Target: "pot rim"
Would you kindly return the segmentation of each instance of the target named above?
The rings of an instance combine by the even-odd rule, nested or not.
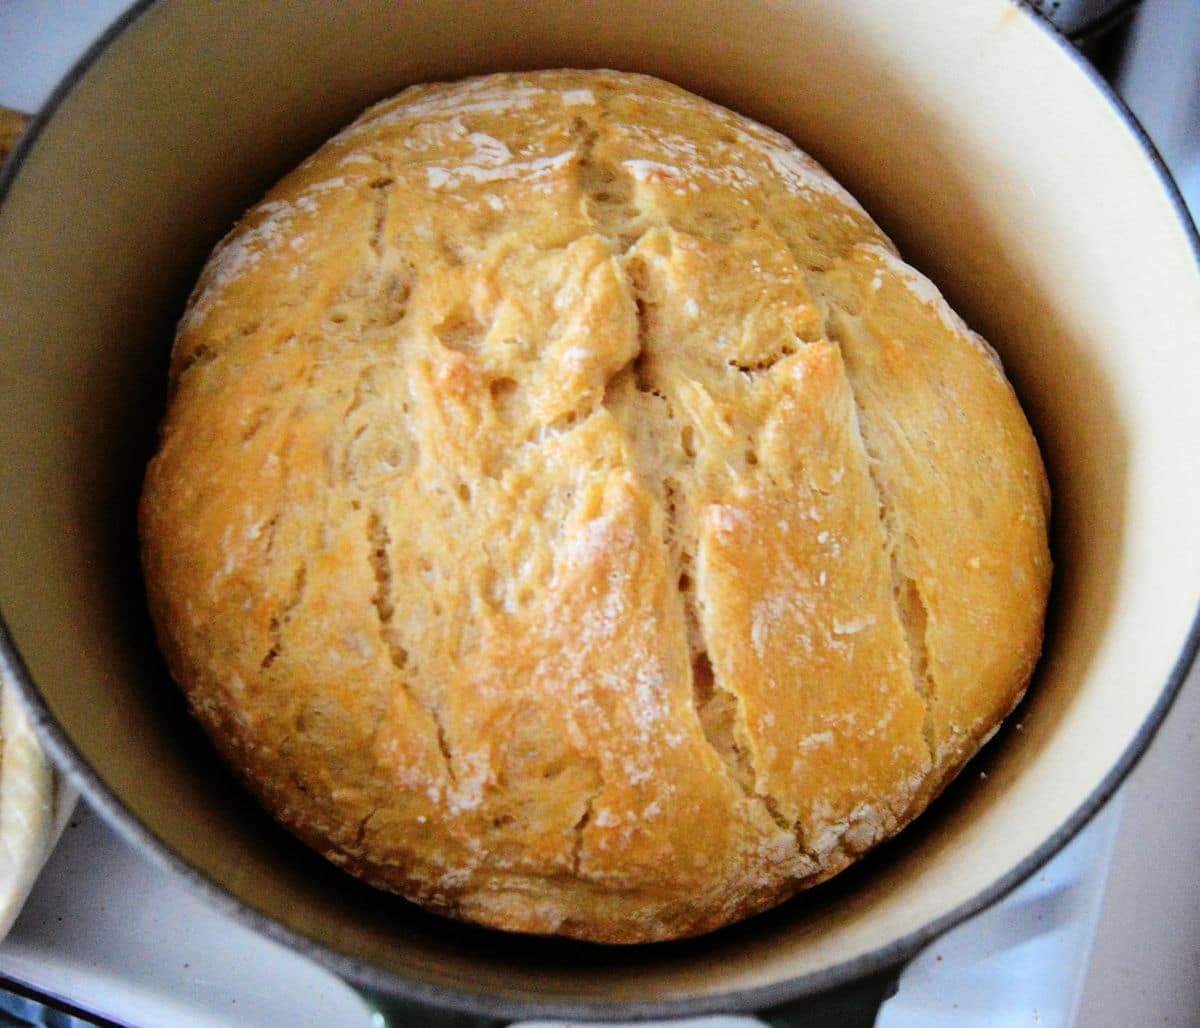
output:
[[[773,984],[680,999],[607,1003],[591,1001],[526,999],[437,985],[391,972],[345,955],[316,942],[260,912],[185,861],[147,827],[95,773],[49,710],[17,649],[0,610],[0,671],[9,675],[29,709],[34,728],[56,765],[76,784],[89,802],[125,841],[180,878],[220,912],[336,973],[350,984],[409,1001],[476,1015],[507,1018],[644,1019],[761,1010],[820,994],[901,965],[937,937],[1005,897],[1052,858],[1099,812],[1144,754],[1179,693],[1200,650],[1200,600],[1187,637],[1156,703],[1119,759],[1071,815],[1028,856],[968,900],[913,931],[856,958]],[[1152,165],[1183,228],[1200,272],[1200,234],[1164,161],[1128,106],[1059,29],[1029,0],[1009,0],[1082,70],[1133,136]],[[0,209],[44,127],[97,60],[141,16],[164,0],[136,0],[78,59],[33,118],[0,173]]]

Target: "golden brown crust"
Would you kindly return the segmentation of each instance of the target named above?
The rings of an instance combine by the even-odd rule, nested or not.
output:
[[[914,816],[1019,698],[1037,656],[1049,574],[1046,485],[1033,436],[995,360],[838,185],[782,137],[660,81],[612,72],[547,72],[416,87],[372,109],[276,187],[217,248],[181,323],[171,370],[171,406],[143,494],[140,532],[151,607],[170,668],[223,753],[278,818],[340,866],[435,909],[502,928],[625,943],[697,934],[748,915],[834,873]]]

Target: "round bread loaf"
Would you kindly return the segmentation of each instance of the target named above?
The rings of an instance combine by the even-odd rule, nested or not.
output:
[[[216,745],[276,819],[345,870],[433,909],[495,927],[610,942],[662,940],[711,930],[766,908],[835,873],[915,817],[1020,699],[1039,653],[1049,578],[1047,485],[1034,438],[997,359],[829,174],[779,134],[658,80],[627,74],[563,70],[414,87],[368,111],[274,188],[215,250],[179,326],[160,450],[148,469],[140,515],[149,603],[169,666]]]

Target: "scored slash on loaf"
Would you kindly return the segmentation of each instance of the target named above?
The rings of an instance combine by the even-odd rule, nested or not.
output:
[[[776,133],[661,81],[625,73],[564,71],[506,75],[413,88],[371,109],[276,186],[217,247],[181,322],[171,366],[169,410],[143,492],[140,529],[151,610],[169,667],[220,751],[277,819],[350,873],[445,913],[501,928],[621,943],[673,938],[719,928],[831,876],[918,815],[1021,698],[1039,653],[1049,576],[1047,487],[1035,440],[993,352],[898,255],[861,207],[812,160]]]

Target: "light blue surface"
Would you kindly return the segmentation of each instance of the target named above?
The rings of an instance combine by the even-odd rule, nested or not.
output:
[[[368,1008],[337,977],[210,908],[173,876],[136,854],[82,804],[74,827],[68,829],[9,938],[0,947],[0,974],[113,1019],[134,1024],[210,1028],[234,1023],[245,1028],[321,1025],[369,1028]],[[1058,1028],[1072,1024],[1094,932],[1120,812],[1112,805],[1038,874],[1002,902],[938,940],[912,962],[901,977],[899,993],[884,1006],[877,1028],[1013,1028],[1040,1025]],[[744,1028],[751,1020],[725,1017],[671,1022],[708,1028]]]
[[[131,3],[126,0],[0,0],[0,103],[31,114],[38,109],[74,62]]]

